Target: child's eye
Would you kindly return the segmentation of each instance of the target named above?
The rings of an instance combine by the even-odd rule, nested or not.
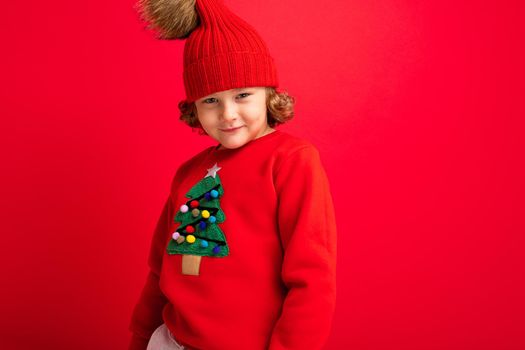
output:
[[[204,102],[202,103],[209,104],[216,102],[212,100],[217,100],[214,98],[208,98],[202,101]],[[247,97],[251,95],[250,93],[242,93],[238,95],[239,97],[243,98]]]
[[[205,99],[203,102],[207,104],[211,103],[213,103],[208,101],[213,100],[216,98],[207,98],[209,99]]]

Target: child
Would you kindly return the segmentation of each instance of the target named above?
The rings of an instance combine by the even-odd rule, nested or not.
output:
[[[329,184],[316,147],[307,141],[274,128],[293,117],[293,98],[276,90],[278,83],[275,65],[264,42],[253,28],[226,8],[221,0],[141,0],[143,16],[159,30],[161,39],[186,38],[183,65],[186,100],[179,104],[182,120],[217,141],[217,145],[202,150],[181,165],[174,176],[169,194],[154,232],[148,259],[150,270],[144,288],[134,309],[129,328],[133,334],[129,349],[274,350],[303,350],[322,349],[330,331],[336,296],[336,224]]]

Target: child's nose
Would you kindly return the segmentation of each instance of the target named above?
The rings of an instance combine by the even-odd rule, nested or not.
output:
[[[221,115],[223,119],[227,121],[236,119],[236,117],[237,113],[235,105],[230,103],[225,103],[223,107]]]

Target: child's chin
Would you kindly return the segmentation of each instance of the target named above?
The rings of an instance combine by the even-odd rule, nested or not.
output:
[[[239,148],[243,146],[247,143],[249,142],[245,141],[241,141],[237,142],[232,141],[228,142],[229,141],[223,141],[225,142],[221,142],[222,147],[220,148],[230,149],[234,149]]]

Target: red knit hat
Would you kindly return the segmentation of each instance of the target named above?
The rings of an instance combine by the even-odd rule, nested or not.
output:
[[[150,28],[158,29],[160,33],[160,39],[187,39],[184,46],[183,69],[183,77],[186,94],[186,101],[191,103],[200,98],[215,92],[237,88],[258,86],[263,87],[278,87],[278,80],[275,64],[266,45],[255,29],[242,19],[233,13],[224,5],[223,0],[138,0],[139,10],[147,22],[151,22]]]
[[[265,43],[253,27],[232,12],[223,4],[222,0],[196,0],[196,7],[199,15],[200,23],[187,40],[184,47],[183,75],[187,101],[192,102],[199,98],[215,92],[236,88],[260,86],[265,87],[278,87],[278,79],[275,64]]]

